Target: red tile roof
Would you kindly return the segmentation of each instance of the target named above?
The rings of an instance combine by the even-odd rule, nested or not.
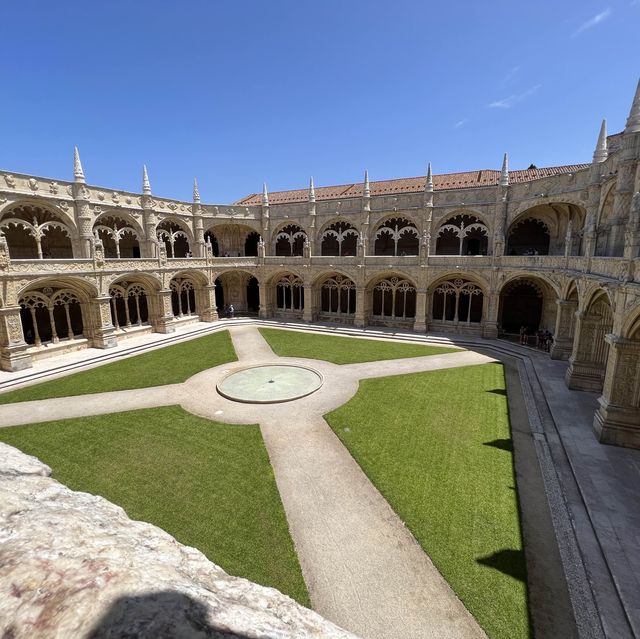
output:
[[[500,170],[480,170],[465,172],[433,175],[434,190],[459,189],[497,185],[501,174]],[[370,182],[370,191],[372,196],[376,196],[400,193],[412,193],[424,191],[426,176],[414,177]],[[563,166],[510,171],[509,178],[511,183],[519,183],[560,174],[573,172],[590,167],[588,163]],[[363,183],[354,183],[342,185],[315,188],[316,200],[326,200],[344,198],[361,197],[363,193]],[[303,202],[308,200],[308,189],[298,189],[285,191],[269,192],[269,204],[277,204]],[[236,204],[249,205],[261,204],[262,193],[254,193],[236,202]]]

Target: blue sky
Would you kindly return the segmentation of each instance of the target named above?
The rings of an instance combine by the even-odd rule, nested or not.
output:
[[[0,168],[62,179],[71,178],[73,145],[78,144],[88,182],[118,189],[141,190],[141,164],[147,163],[154,194],[190,200],[193,176],[197,176],[203,201],[225,203],[259,190],[264,180],[271,190],[305,187],[311,174],[319,186],[359,181],[367,167],[372,180],[424,174],[429,159],[436,173],[499,167],[504,150],[509,152],[511,169],[590,161],[602,116],[608,118],[609,132],[622,130],[640,72],[640,0],[493,2],[286,0],[81,1],[3,0],[1,14],[4,27],[0,45],[3,72],[0,105]]]

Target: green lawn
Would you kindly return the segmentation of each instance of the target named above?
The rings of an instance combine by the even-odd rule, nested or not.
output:
[[[456,348],[382,341],[339,336],[307,333],[304,332],[266,328],[259,328],[260,332],[275,353],[280,356],[319,359],[341,365],[346,364],[412,357],[449,353],[461,350]]]
[[[173,406],[0,429],[0,440],[38,457],[53,468],[53,477],[73,489],[101,495],[124,508],[131,518],[150,522],[162,528],[184,544],[197,548],[228,572],[280,590],[308,607],[309,600],[270,463],[258,427],[219,424],[194,416],[177,406]]]
[[[481,365],[361,381],[358,393],[348,403],[327,415],[326,419],[364,471],[406,524],[454,590],[490,637],[504,639],[526,638],[530,633],[527,605],[526,568],[522,546],[503,365],[491,363]]]
[[[191,376],[203,370],[228,362],[237,360],[229,332],[225,330],[209,335],[159,349],[39,384],[0,394],[0,404],[42,399],[130,389],[142,388],[183,382]]]

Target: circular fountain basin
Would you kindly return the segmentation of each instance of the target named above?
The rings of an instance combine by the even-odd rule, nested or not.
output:
[[[285,402],[304,397],[318,390],[322,385],[323,379],[320,373],[311,368],[295,365],[279,365],[261,365],[247,368],[230,373],[217,384],[217,389],[220,394],[230,400],[247,403],[272,403]]]

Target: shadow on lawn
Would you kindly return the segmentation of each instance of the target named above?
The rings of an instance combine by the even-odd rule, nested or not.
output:
[[[483,445],[493,447],[510,452],[513,452],[513,443],[511,439],[496,439],[489,442],[484,442]]]
[[[88,635],[88,639],[114,639],[122,637],[134,637],[138,639],[156,639],[160,637],[202,638],[219,639],[247,639],[247,635],[230,632],[223,627],[212,625],[207,618],[207,609],[202,603],[183,593],[176,591],[163,591],[137,595],[123,596],[114,601],[109,608]]]
[[[526,564],[523,550],[502,549],[490,555],[476,559],[477,563],[496,569],[520,581],[526,583]]]

